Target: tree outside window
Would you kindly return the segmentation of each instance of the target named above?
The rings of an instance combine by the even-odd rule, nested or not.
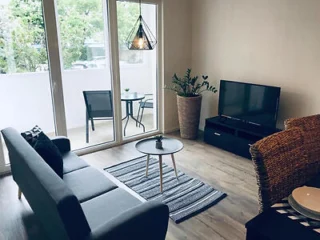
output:
[[[42,11],[42,0],[4,0],[6,4],[0,3],[0,74],[32,72],[48,71],[48,63],[45,34],[45,29]],[[106,56],[105,52],[104,27],[103,8],[101,0],[58,0],[57,7],[60,35],[60,39],[64,69],[93,68],[105,67],[105,60]],[[133,64],[142,62],[142,57],[141,52],[125,50],[125,41],[139,14],[139,9],[138,4],[120,2],[117,4],[119,45],[120,53],[120,61]]]

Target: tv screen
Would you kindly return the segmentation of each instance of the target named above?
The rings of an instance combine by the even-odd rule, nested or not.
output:
[[[277,87],[260,85],[245,83],[223,80],[222,79],[220,83],[219,104],[219,115],[234,118],[253,123],[266,126],[275,127],[276,125],[279,102],[281,88]]]

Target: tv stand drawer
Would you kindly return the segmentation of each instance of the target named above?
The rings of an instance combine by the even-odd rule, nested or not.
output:
[[[209,144],[222,149],[233,153],[246,158],[251,159],[251,156],[249,151],[250,147],[255,141],[244,139],[240,137],[226,133],[220,131],[216,129],[206,127],[205,130],[204,137],[204,141]]]
[[[205,129],[204,137],[204,141],[219,148],[226,149],[224,150],[230,151],[234,149],[234,144],[237,140],[237,138],[233,135],[219,131],[219,130],[208,128]]]
[[[251,124],[245,127],[242,126],[242,124],[234,124],[234,121],[229,121],[229,119],[221,121],[221,117],[217,116],[212,118],[206,119],[206,124],[204,134],[204,140],[205,142],[214,146],[225,150],[249,159],[251,159],[251,155],[249,151],[251,145],[263,138],[280,131],[279,129],[274,129],[266,131],[261,131],[255,132],[255,128],[249,131],[248,129],[251,125]]]

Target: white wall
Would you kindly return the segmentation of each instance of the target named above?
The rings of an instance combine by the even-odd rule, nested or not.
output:
[[[170,84],[174,73],[180,74],[184,74],[187,69],[191,67],[192,24],[192,7],[191,0],[163,0],[163,24],[164,58],[164,85]],[[166,133],[179,128],[177,109],[176,96],[174,93],[164,89],[164,129]]]
[[[320,97],[319,93],[320,83],[320,70],[319,66],[320,60],[320,30],[319,26],[320,20],[320,0],[314,0],[240,0],[192,0],[192,66],[200,74],[207,74],[211,83],[216,83],[221,79],[225,79],[279,86],[282,87],[278,125],[282,125],[284,119],[291,117],[297,117],[319,113],[320,109]],[[200,128],[204,128],[204,120],[217,114],[218,95],[204,94]]]
[[[20,131],[29,129],[38,123],[45,131],[49,132],[54,129],[53,117],[53,113],[49,80],[49,75],[47,71],[42,73],[11,74],[4,75],[0,75],[0,129],[7,127],[13,127]]]

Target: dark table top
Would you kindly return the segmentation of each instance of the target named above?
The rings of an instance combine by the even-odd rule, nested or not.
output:
[[[122,93],[121,96],[121,101],[134,101],[141,100],[145,98],[145,95],[143,94],[137,93],[133,93],[127,92],[129,93]]]

